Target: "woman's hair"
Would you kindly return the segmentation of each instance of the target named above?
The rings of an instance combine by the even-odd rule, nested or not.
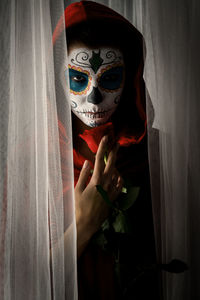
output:
[[[107,21],[91,20],[93,21],[87,21],[83,22],[66,29],[67,46],[69,47],[77,42],[83,43],[90,48],[98,48],[104,46],[108,46],[112,47],[117,48],[123,52],[126,67],[131,65],[131,71],[132,73],[137,70],[139,62],[141,61],[143,55],[142,42],[143,41],[142,36],[137,30],[133,31],[129,34],[129,29],[125,28],[123,24],[106,20]]]
[[[131,24],[130,28],[125,24],[111,20],[101,21],[92,19],[94,20],[88,20],[73,26],[66,29],[66,34],[68,50],[73,44],[82,43],[90,48],[111,47],[119,49],[123,54],[125,65],[125,85],[119,106],[112,116],[113,123],[117,132],[123,127],[123,123],[126,124],[126,128],[130,128],[130,131],[137,136],[144,131],[144,122],[139,114],[138,109],[136,106],[136,97],[137,92],[133,85],[134,80],[138,75],[139,68],[142,73],[143,71],[143,37]],[[145,101],[144,86],[139,87],[144,92],[140,95],[143,105]],[[143,85],[143,81],[139,83]]]

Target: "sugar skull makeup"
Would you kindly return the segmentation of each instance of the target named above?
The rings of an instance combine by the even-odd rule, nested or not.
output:
[[[96,49],[82,48],[76,47],[70,53],[68,59],[68,70],[65,72],[69,72],[70,90],[70,100],[73,113],[83,122],[90,127],[96,127],[107,122],[110,117],[116,109],[119,104],[124,85],[124,62],[122,52],[114,48],[102,48]]]

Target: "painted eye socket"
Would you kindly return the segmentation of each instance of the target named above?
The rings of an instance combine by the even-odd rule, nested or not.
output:
[[[103,88],[103,89],[114,90],[120,88],[123,78],[123,66],[117,66],[119,67],[115,67],[108,70],[102,74],[99,80],[99,86]]]
[[[86,88],[88,84],[88,75],[79,71],[69,68],[69,73],[70,89],[76,92],[80,92],[86,89]]]

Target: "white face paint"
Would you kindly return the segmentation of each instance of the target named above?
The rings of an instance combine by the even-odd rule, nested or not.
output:
[[[122,52],[114,48],[105,48],[93,49],[76,47],[69,53],[68,61],[69,65],[68,66],[69,73],[70,87],[70,99],[72,111],[82,122],[91,127],[96,127],[107,122],[118,106],[124,85],[124,62]]]

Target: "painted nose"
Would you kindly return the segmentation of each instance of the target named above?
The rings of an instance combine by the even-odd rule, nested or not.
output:
[[[93,87],[93,90],[92,91],[88,96],[87,100],[89,103],[98,104],[101,102],[102,102],[102,96],[100,92],[97,87]]]

